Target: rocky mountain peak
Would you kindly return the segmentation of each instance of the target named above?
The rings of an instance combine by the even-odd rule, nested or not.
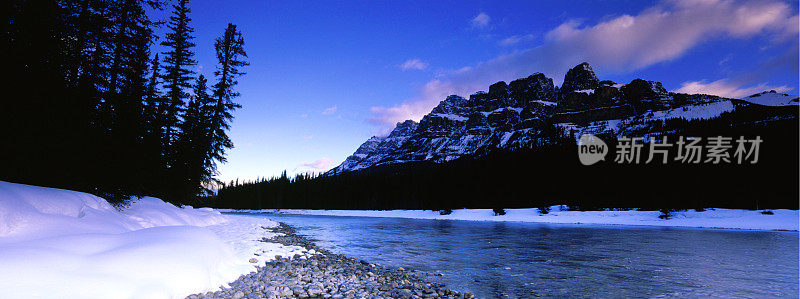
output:
[[[418,122],[411,120],[407,120],[403,122],[398,122],[394,130],[389,134],[388,139],[393,137],[410,135],[412,133],[416,130],[419,124]]]
[[[464,114],[467,109],[467,104],[468,100],[460,96],[456,95],[450,95],[444,100],[439,103],[431,112],[435,114],[450,114],[463,115],[465,116],[469,113]]]
[[[529,76],[529,77],[515,80],[510,83],[509,87],[514,106],[519,107],[529,106],[533,102],[539,101],[552,102],[556,102],[556,96],[555,87],[552,80],[541,73],[536,73]]]
[[[500,81],[489,86],[489,97],[492,99],[503,99],[508,98],[509,94],[509,87],[506,82],[502,81]]]
[[[566,93],[578,90],[592,90],[599,86],[599,80],[591,67],[587,62],[584,62],[571,69],[566,73],[564,81],[560,89],[562,93]]]
[[[651,81],[640,79],[634,79],[634,80],[622,87],[621,90],[625,95],[625,99],[632,102],[657,100],[669,94],[667,90],[663,87],[661,82]]]
[[[383,138],[375,136],[373,136],[365,142],[360,146],[359,147],[354,154],[354,155],[361,156],[365,156],[374,150],[374,149],[383,139]]]
[[[632,130],[641,130],[641,120],[656,121],[669,117],[691,119],[695,117],[707,117],[709,110],[723,112],[734,108],[729,100],[712,96],[669,93],[659,82],[636,79],[626,85],[607,80],[599,81],[589,63],[582,63],[567,71],[562,89],[554,86],[552,79],[539,72],[507,83],[503,81],[492,84],[486,92],[480,91],[473,94],[467,99],[453,94],[443,100],[417,123],[411,120],[400,122],[387,137],[372,137],[339,166],[328,172],[329,175],[368,168],[374,166],[415,161],[447,162],[463,157],[484,155],[498,150],[502,151],[534,148],[553,141],[555,131],[580,137],[582,132],[612,134],[628,134]],[[775,94],[765,94],[748,98],[751,102],[761,100]],[[793,101],[788,96],[781,103]]]
[[[382,137],[373,136],[365,142],[357,149],[355,153],[348,157],[338,166],[326,172],[326,175],[334,175],[349,171],[366,168],[377,163],[382,159],[383,155],[387,155],[396,150],[408,139],[412,136],[419,126],[418,122],[411,120],[397,123],[396,127],[392,130],[388,136]]]

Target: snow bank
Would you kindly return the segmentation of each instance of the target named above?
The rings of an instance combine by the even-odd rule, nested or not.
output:
[[[675,212],[671,219],[665,220],[657,217],[662,214],[657,211],[561,211],[558,206],[552,206],[550,214],[540,214],[537,209],[506,209],[506,215],[496,217],[491,209],[465,209],[453,210],[450,215],[441,215],[436,211],[406,210],[376,211],[354,210],[293,210],[289,209],[252,211],[246,210],[237,212],[314,215],[404,218],[427,219],[439,219],[485,221],[506,221],[548,223],[581,224],[635,225],[710,228],[764,230],[775,230],[798,231],[800,220],[800,215],[797,210],[773,210],[774,215],[765,215],[758,211],[727,209],[715,209],[702,212],[693,211]]]
[[[172,205],[164,203],[162,200],[151,197],[145,197],[135,202],[123,212],[139,222],[143,227],[167,226],[181,225],[200,226],[206,226],[224,223],[227,219],[218,212],[208,208],[195,209],[190,206],[185,206],[182,208],[178,208]]]
[[[249,260],[257,255],[259,261],[271,259],[277,254],[286,256],[305,252],[302,248],[257,241],[270,235],[262,227],[270,227],[278,224],[268,220],[223,215],[211,209],[179,208],[155,198],[141,198],[123,212],[118,211],[102,198],[79,192],[9,183],[0,181],[0,288],[3,298],[42,297],[91,298],[179,298],[194,293],[215,290],[256,268]]]
[[[122,215],[103,199],[86,193],[16,184],[0,181],[0,244],[59,236],[76,232],[93,233],[120,233],[142,228],[137,222]]]

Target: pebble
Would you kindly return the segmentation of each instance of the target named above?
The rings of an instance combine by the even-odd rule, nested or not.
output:
[[[418,272],[400,267],[394,268],[355,259],[320,248],[311,240],[296,234],[291,226],[282,223],[276,228],[263,228],[279,234],[273,238],[260,240],[266,242],[274,242],[289,246],[300,246],[307,249],[307,254],[290,257],[275,256],[274,260],[256,266],[257,271],[242,276],[219,291],[191,295],[187,297],[192,299],[209,298],[348,298],[475,298],[471,292],[460,293],[449,289],[443,284],[427,281],[424,276],[442,276],[441,272],[431,273]],[[254,257],[250,263],[259,263]]]

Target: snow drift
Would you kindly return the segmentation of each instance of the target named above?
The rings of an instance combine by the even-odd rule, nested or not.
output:
[[[123,212],[118,211],[102,198],[79,192],[9,183],[0,181],[0,288],[3,298],[42,297],[88,298],[178,298],[194,293],[213,290],[255,269],[248,261],[258,249],[261,253],[261,260],[272,258],[276,254],[288,255],[302,252],[301,248],[292,248],[272,243],[257,242],[266,233],[260,226],[269,227],[277,223],[264,219],[257,222],[251,218],[226,216],[210,209],[179,208],[155,198],[141,198]],[[222,232],[229,234],[236,232],[236,240],[228,239]]]
[[[179,208],[155,198],[147,197],[137,200],[124,212],[120,212],[102,198],[85,193],[73,191],[17,184],[0,181],[0,239],[0,244],[78,233],[121,233],[150,227],[184,225],[205,226],[223,223],[226,218],[218,212],[208,209]]]

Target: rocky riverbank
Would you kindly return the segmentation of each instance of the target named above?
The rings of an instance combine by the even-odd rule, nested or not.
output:
[[[278,257],[274,260],[257,267],[257,271],[243,276],[231,283],[229,287],[216,292],[190,295],[189,299],[206,298],[380,298],[474,298],[470,292],[461,293],[447,288],[442,284],[430,282],[424,277],[442,274],[410,271],[401,267],[397,268],[388,267],[334,253],[319,247],[311,240],[296,234],[292,227],[282,223],[277,227],[268,229],[281,235],[261,241],[306,247],[313,254],[290,257]]]

